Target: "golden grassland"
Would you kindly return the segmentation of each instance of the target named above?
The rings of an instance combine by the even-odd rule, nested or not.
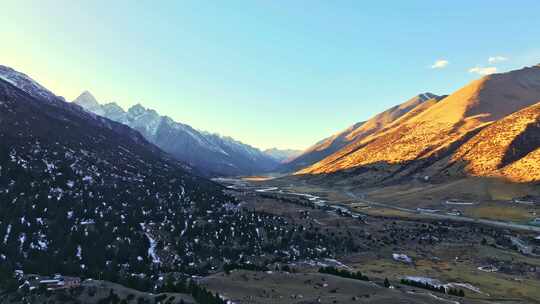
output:
[[[503,204],[496,202],[484,202],[477,206],[468,208],[464,208],[464,215],[471,217],[496,220],[508,221],[526,223],[535,217],[533,212],[540,211],[537,207],[530,207],[526,205],[510,204]]]
[[[351,192],[357,195],[357,197],[364,196],[367,200],[386,204],[392,206],[411,209],[422,208],[438,209],[442,212],[448,212],[458,210],[468,217],[525,223],[540,215],[540,205],[535,206],[511,203],[511,199],[522,197],[526,195],[540,195],[540,185],[511,183],[500,179],[471,177],[438,184],[421,183],[415,182],[390,186],[363,188],[347,186],[341,187],[309,184],[306,180],[294,178],[287,178],[259,181],[261,185],[274,186],[294,192],[316,195],[334,204],[338,204],[358,206],[361,201],[350,196]],[[392,209],[371,206],[371,208],[355,208],[355,211],[371,215],[400,216],[410,218],[417,218],[417,215]],[[448,205],[444,202],[449,199],[458,199],[475,204],[471,206]]]
[[[351,258],[351,266],[365,273],[370,277],[387,278],[392,282],[398,282],[402,276],[419,276],[436,278],[444,282],[467,283],[479,288],[482,293],[466,290],[467,298],[487,300],[500,299],[519,299],[524,300],[528,303],[540,303],[540,280],[530,277],[525,278],[496,272],[490,273],[478,270],[478,265],[472,262],[475,258],[472,256],[493,257],[528,263],[540,267],[540,263],[538,259],[526,257],[516,253],[500,250],[487,246],[474,246],[474,248],[460,248],[442,247],[435,251],[437,259],[417,256],[416,252],[404,252],[414,258],[414,266],[394,261],[388,255],[370,255],[365,257]]]

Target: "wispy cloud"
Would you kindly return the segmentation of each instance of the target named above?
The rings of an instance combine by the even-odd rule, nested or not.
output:
[[[470,68],[469,71],[471,73],[475,73],[481,75],[487,75],[492,74],[497,72],[497,68],[495,67],[485,67],[475,66],[477,67]]]
[[[507,57],[501,56],[493,56],[488,58],[488,62],[491,64],[499,63],[500,62],[507,61],[508,59]]]
[[[436,61],[435,62],[431,67],[433,69],[441,69],[447,67],[449,63],[450,62],[444,59],[440,59]]]

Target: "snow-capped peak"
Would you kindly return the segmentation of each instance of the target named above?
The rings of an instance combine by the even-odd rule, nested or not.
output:
[[[188,125],[178,122],[167,116],[162,116],[152,108],[146,108],[140,103],[135,104],[125,111],[118,104],[110,103],[101,105],[89,92],[84,92],[74,101],[88,111],[129,126],[138,131],[148,140],[172,155],[178,155],[180,160],[186,160],[195,165],[200,164],[206,167],[210,157],[213,165],[209,170],[237,170],[232,174],[243,174],[258,170],[265,170],[277,164],[275,160],[258,149],[242,143],[230,137],[195,129]]]
[[[427,92],[425,93],[419,94],[418,97],[423,101],[424,101],[435,98],[438,96],[429,92]]]
[[[146,108],[139,103],[136,104],[132,106],[128,109],[128,112],[133,114],[134,115],[140,115],[146,112]]]
[[[94,96],[88,91],[84,91],[83,93],[76,98],[73,102],[81,106],[86,109],[91,110],[97,109],[101,106],[100,105]]]
[[[114,113],[125,113],[125,112],[122,107],[121,107],[117,104],[115,102],[111,102],[103,105],[102,104],[102,108],[107,112]]]

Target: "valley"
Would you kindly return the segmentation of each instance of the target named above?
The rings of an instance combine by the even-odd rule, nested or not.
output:
[[[540,271],[540,243],[535,239],[540,233],[539,227],[506,219],[490,219],[489,214],[479,217],[464,215],[449,215],[443,210],[445,203],[449,203],[449,210],[471,206],[467,202],[454,200],[441,201],[438,212],[426,207],[422,210],[412,209],[415,204],[402,204],[377,203],[368,195],[345,190],[310,185],[304,181],[286,178],[219,179],[248,209],[272,213],[286,218],[311,230],[334,236],[346,236],[352,250],[337,254],[333,257],[348,268],[361,271],[372,280],[382,282],[385,278],[396,284],[403,277],[409,276],[435,279],[458,286],[466,286],[467,300],[486,302],[504,301],[508,303],[537,303]],[[296,263],[297,272],[309,275],[318,268],[311,266],[325,261],[315,261],[308,263]],[[275,281],[272,274],[258,273],[259,279],[252,283],[253,279],[238,280],[243,288],[260,281]],[[253,297],[263,303],[267,297],[272,297],[269,286],[259,286],[266,291],[262,294],[252,291]],[[518,204],[506,201],[518,208],[537,210],[538,206],[522,207]],[[527,248],[516,247],[515,242],[526,244]],[[486,202],[477,202],[475,208],[480,208]],[[490,267],[497,270],[491,272],[482,269]],[[213,278],[210,282],[214,282],[219,278]],[[234,281],[226,285],[234,285]]]
[[[125,112],[117,103],[100,104],[87,90],[72,102],[60,98],[24,73],[0,65],[0,303],[176,303],[220,304],[403,303],[540,303],[540,64],[504,73],[483,76],[448,95],[422,93],[315,143],[305,151],[272,148],[261,150],[226,136],[199,130],[136,103]]]
[[[305,197],[314,202],[318,205],[337,208],[346,208],[348,212],[366,215],[393,215],[411,218],[420,218],[443,219],[461,222],[478,223],[500,227],[535,232],[540,232],[540,227],[530,224],[540,212],[540,203],[533,201],[519,204],[519,197],[532,194],[537,195],[540,191],[537,187],[528,185],[518,185],[505,183],[501,181],[482,181],[477,179],[459,180],[438,185],[425,184],[421,185],[416,184],[410,185],[402,184],[394,186],[361,188],[348,186],[327,186],[319,184],[310,184],[309,180],[293,177],[250,179],[215,179],[234,188],[234,189],[246,187],[248,190],[254,187],[262,187],[254,191],[291,196]],[[484,195],[486,191],[496,192],[500,195],[496,197]],[[477,191],[475,183],[482,184],[481,191]]]

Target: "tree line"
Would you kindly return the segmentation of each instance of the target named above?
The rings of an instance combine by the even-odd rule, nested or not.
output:
[[[443,286],[437,286],[430,284],[427,282],[422,282],[411,280],[405,279],[401,279],[401,284],[425,289],[430,290],[436,292],[443,293],[451,295],[460,297],[464,297],[465,295],[464,291],[461,289],[457,289],[451,288],[447,289]]]
[[[321,267],[318,272],[337,276],[347,278],[359,280],[364,281],[369,281],[369,278],[365,275],[363,274],[359,271],[355,272],[353,271],[349,271],[345,269],[337,269],[339,268],[328,266],[330,267]]]

